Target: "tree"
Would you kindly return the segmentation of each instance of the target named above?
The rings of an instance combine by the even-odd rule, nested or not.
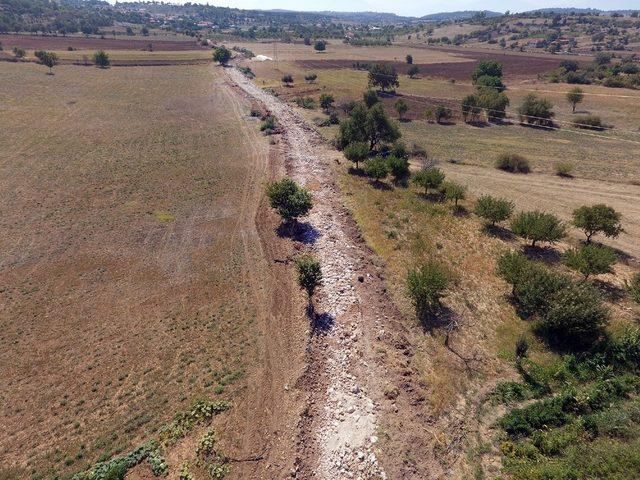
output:
[[[52,74],[52,68],[58,64],[59,59],[58,55],[53,52],[42,51],[34,52],[36,57],[38,58],[41,64],[47,66],[49,69],[49,74]]]
[[[477,103],[478,107],[485,110],[488,121],[492,122],[498,120],[503,120],[506,116],[506,109],[510,102],[507,95],[496,90],[485,88],[479,88],[477,96]]]
[[[365,161],[368,157],[370,153],[369,144],[366,142],[355,142],[348,145],[344,150],[344,154],[346,158],[356,164],[356,169],[359,169],[359,162]]]
[[[577,104],[583,102],[584,94],[582,89],[578,87],[574,87],[574,88],[567,92],[566,96],[567,100],[572,106],[572,113],[575,113],[576,108]]]
[[[458,183],[451,181],[445,181],[442,185],[442,189],[444,196],[446,200],[453,201],[456,208],[458,207],[458,202],[466,198],[467,187]]]
[[[463,118],[465,122],[470,121],[476,121],[482,110],[479,104],[479,97],[475,94],[470,94],[463,98],[462,103],[462,112]]]
[[[282,180],[268,184],[266,191],[271,207],[276,210],[286,223],[295,223],[299,217],[306,215],[312,207],[312,201],[311,194],[305,189],[289,178],[283,178]]]
[[[389,64],[373,64],[369,70],[369,87],[380,87],[381,91],[391,90],[395,87],[399,86],[398,76],[394,67]]]
[[[424,168],[414,174],[412,181],[414,184],[419,186],[425,189],[425,194],[429,194],[429,189],[438,189],[442,184],[445,178],[445,174],[439,169],[434,167]]]
[[[401,120],[403,119],[403,115],[408,111],[409,107],[407,103],[402,99],[398,99],[394,106],[396,110],[398,113],[399,119]]]
[[[413,303],[418,319],[424,324],[440,305],[441,300],[449,286],[449,280],[447,272],[443,265],[435,261],[427,261],[418,267],[414,268],[408,272],[407,279],[407,292]]]
[[[109,56],[105,51],[101,50],[100,50],[93,55],[93,60],[94,64],[100,68],[106,68],[110,66],[110,60]]]
[[[149,34],[149,29],[147,27],[143,27],[141,30],[142,35],[144,36],[148,36]]]
[[[380,179],[386,178],[390,171],[389,166],[387,162],[384,158],[380,157],[373,157],[375,158],[368,159],[365,163],[365,173],[369,176],[374,178],[376,183],[380,183]]]
[[[217,62],[223,66],[228,63],[232,56],[232,52],[223,45],[218,47],[214,50],[213,56],[213,60]]]
[[[434,110],[434,116],[437,123],[439,124],[444,120],[448,120],[452,118],[452,112],[450,108],[446,107],[443,105],[437,105]]]
[[[369,108],[370,108],[374,105],[379,102],[378,93],[374,90],[366,90],[363,94],[363,99],[368,109]]]
[[[420,71],[418,66],[414,65],[412,65],[408,70],[408,74],[409,78],[414,78],[418,75]]]
[[[319,40],[315,42],[314,46],[314,50],[315,50],[318,52],[323,52],[326,50],[327,42],[323,40]]]
[[[613,273],[612,267],[616,261],[616,256],[613,250],[607,247],[592,244],[588,244],[578,248],[568,250],[563,256],[563,264],[583,275],[586,281],[589,276],[609,273]]]
[[[320,95],[320,99],[319,100],[321,108],[322,108],[326,111],[327,111],[332,108],[333,104],[335,100],[333,96],[333,95],[323,93],[323,94]]]
[[[409,163],[407,159],[402,157],[392,155],[387,158],[387,162],[389,167],[390,172],[393,177],[394,183],[395,185],[406,186],[409,175]]]
[[[573,224],[584,232],[586,236],[587,243],[589,243],[593,235],[600,233],[604,234],[606,237],[615,238],[623,231],[621,224],[621,214],[605,204],[598,204],[591,206],[583,206],[573,211]]]
[[[564,60],[560,62],[560,67],[564,69],[567,72],[576,72],[579,68],[579,64],[577,61],[571,60]]]
[[[510,218],[513,212],[514,206],[513,202],[502,198],[495,198],[489,195],[482,195],[477,202],[474,211],[476,215],[484,219],[494,226],[499,222],[505,221]]]
[[[526,274],[534,266],[533,262],[520,253],[516,252],[507,251],[498,258],[496,265],[496,272],[498,276],[514,287],[516,284],[520,283]],[[515,294],[515,287],[513,293]]]
[[[373,150],[381,143],[393,143],[399,139],[401,135],[397,124],[388,117],[381,103],[378,103],[369,109],[366,116],[365,130],[370,142],[370,149]]]
[[[366,129],[368,110],[362,103],[357,103],[351,110],[349,118],[341,122],[336,140],[336,146],[341,149],[345,148],[350,144],[356,142],[370,142]]]
[[[26,55],[26,51],[22,48],[15,46],[14,45],[13,51],[15,58],[24,58]]]
[[[472,79],[475,84],[479,78],[485,76],[502,78],[503,74],[502,69],[502,63],[495,60],[484,60],[479,62],[472,74]]]
[[[290,87],[294,82],[293,76],[289,74],[285,74],[282,78],[282,82],[286,85],[284,86]]]
[[[410,65],[414,64],[413,63],[413,56],[411,54],[407,54],[406,57],[406,63]]]
[[[298,282],[301,288],[306,291],[310,308],[314,308],[312,301],[316,288],[321,285],[323,277],[320,264],[314,257],[307,255],[302,255],[295,258],[295,263],[298,275]]]
[[[549,213],[541,212],[537,211],[522,212],[512,219],[511,224],[512,231],[517,235],[532,242],[530,246],[535,247],[537,242],[544,241],[552,243],[561,239],[566,235],[566,226],[554,215]]]
[[[520,118],[520,122],[525,122],[532,125],[549,126],[553,125],[552,119],[556,114],[552,111],[553,105],[549,100],[537,97],[535,94],[531,93],[526,96],[518,109],[518,113]]]
[[[306,81],[310,84],[314,83],[317,79],[318,78],[317,74],[313,73],[312,73],[305,75],[305,81]]]
[[[493,76],[483,75],[478,78],[475,82],[475,85],[479,88],[484,88],[494,90],[498,92],[502,92],[507,88],[502,82],[501,78]]]

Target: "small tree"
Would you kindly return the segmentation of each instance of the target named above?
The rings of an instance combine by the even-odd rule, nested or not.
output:
[[[305,189],[289,178],[283,178],[282,180],[268,184],[266,191],[271,207],[276,210],[286,223],[295,223],[299,217],[306,215],[312,207],[312,198],[310,193]]]
[[[386,178],[390,171],[389,166],[385,158],[380,157],[375,157],[370,159],[365,162],[365,173],[374,179],[376,183],[380,183],[380,179]]]
[[[588,243],[590,242],[593,235],[601,233],[608,237],[615,238],[623,231],[621,224],[621,214],[605,204],[598,204],[591,206],[583,206],[573,211],[573,224],[584,232]]]
[[[496,266],[496,272],[498,276],[514,287],[517,284],[521,282],[524,277],[532,268],[533,262],[520,253],[508,251],[502,254],[498,259]]]
[[[578,87],[574,87],[574,88],[568,91],[566,95],[567,101],[571,104],[572,108],[572,113],[575,113],[576,108],[577,104],[581,103],[584,98],[584,94],[582,89]]]
[[[403,115],[408,111],[409,107],[407,103],[402,99],[398,99],[394,106],[396,110],[398,113],[399,119],[401,120],[403,119]]]
[[[49,74],[53,74],[52,71],[53,67],[57,65],[59,60],[58,55],[53,52],[41,51],[37,51],[39,52],[35,52],[36,57],[38,58],[41,64],[49,68]]]
[[[469,121],[473,122],[476,121],[482,112],[478,95],[474,94],[470,94],[463,98],[462,102],[461,107],[463,118],[465,122]]]
[[[513,173],[528,173],[531,171],[529,161],[521,155],[509,152],[504,152],[499,154],[495,162],[495,167],[502,170]]]
[[[213,60],[217,62],[223,66],[227,64],[230,60],[232,56],[232,52],[224,46],[217,47],[214,51],[213,56]]]
[[[110,65],[110,60],[109,56],[105,51],[101,50],[100,50],[93,55],[93,60],[94,64],[100,68],[108,68]]]
[[[523,238],[532,241],[531,246],[535,247],[537,242],[544,241],[552,243],[561,239],[566,235],[566,229],[564,225],[555,215],[538,211],[530,211],[528,212],[522,212],[512,219],[511,224],[511,228],[515,234]]]
[[[472,80],[475,84],[479,78],[484,76],[501,78],[503,74],[502,67],[502,63],[495,60],[484,60],[479,62],[472,74]]]
[[[314,46],[314,50],[315,50],[318,52],[323,52],[326,50],[327,42],[323,40],[319,40],[315,42]]]
[[[520,121],[528,124],[544,126],[552,126],[553,124],[552,119],[556,114],[552,111],[553,105],[549,100],[542,98],[538,98],[535,94],[531,93],[526,96],[518,110]]]
[[[450,181],[445,181],[442,185],[442,189],[445,199],[454,202],[454,207],[457,208],[458,206],[458,202],[466,198],[467,187],[456,182]]]
[[[477,202],[474,211],[476,215],[484,219],[494,226],[499,222],[505,221],[510,218],[513,212],[514,206],[513,202],[507,200],[502,198],[495,198],[489,195],[482,195]]]
[[[428,261],[420,266],[409,271],[407,277],[407,292],[414,305],[417,317],[423,324],[427,323],[428,318],[436,312],[445,293],[449,285],[449,280],[447,272],[441,264],[435,261]]]
[[[380,87],[381,91],[391,90],[395,87],[399,86],[398,76],[394,67],[389,64],[373,64],[369,70],[369,87]]]
[[[373,150],[382,143],[393,143],[398,140],[401,136],[397,123],[391,120],[386,113],[381,103],[377,103],[370,108],[366,114],[365,128],[365,132],[370,142],[370,149]]]
[[[588,244],[579,248],[568,250],[563,256],[563,264],[583,275],[586,281],[589,276],[609,273],[613,273],[613,266],[616,261],[616,256],[613,250],[607,247],[592,244]]]
[[[293,76],[289,74],[285,74],[282,78],[283,85],[284,84],[286,87],[290,87],[294,82]]]
[[[15,46],[14,45],[13,51],[15,58],[19,58],[20,59],[25,57],[26,55],[26,51],[22,48]]]
[[[429,194],[429,189],[438,189],[442,184],[445,178],[445,174],[438,168],[433,167],[431,168],[424,168],[419,171],[415,173],[412,179],[413,183],[425,189],[425,194]]]
[[[313,73],[312,73],[305,75],[305,81],[306,81],[310,84],[312,84],[316,81],[318,77],[317,74]]]
[[[393,155],[389,157],[388,156],[387,161],[390,172],[393,177],[394,183],[395,185],[406,186],[409,175],[409,164],[407,159],[402,157],[394,156]]]
[[[348,145],[344,150],[344,154],[346,158],[356,164],[356,169],[359,169],[359,162],[365,161],[368,157],[370,153],[369,144],[366,142],[355,142]]]
[[[370,108],[374,105],[379,102],[379,100],[377,92],[373,90],[366,90],[363,94],[363,99],[367,107],[368,108]]]
[[[413,63],[413,56],[411,54],[407,54],[406,57],[406,63],[410,65],[414,64]]]
[[[420,70],[418,66],[414,65],[412,65],[408,70],[408,74],[409,78],[414,78],[419,74]]]
[[[320,99],[319,100],[321,108],[327,111],[332,108],[333,104],[335,101],[333,95],[324,93],[320,95]]]
[[[439,124],[444,120],[448,120],[452,118],[452,113],[451,109],[442,105],[437,105],[435,108],[434,112],[434,116],[437,123]]]
[[[321,285],[323,277],[320,264],[313,256],[303,255],[295,258],[295,263],[298,274],[298,282],[301,288],[306,291],[310,308],[313,308],[312,300],[317,287]]]

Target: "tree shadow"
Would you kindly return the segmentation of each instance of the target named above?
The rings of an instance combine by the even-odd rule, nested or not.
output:
[[[454,216],[455,216],[459,218],[467,218],[471,215],[467,208],[461,205],[454,205],[452,211]]]
[[[516,238],[512,231],[504,227],[497,225],[486,224],[483,227],[482,231],[488,235],[498,238],[504,241],[512,241]]]
[[[556,264],[560,262],[561,258],[561,254],[558,250],[551,246],[547,246],[541,247],[537,246],[533,247],[531,245],[527,245],[522,248],[523,254],[527,257],[533,260],[541,261],[550,265]]]
[[[483,128],[488,127],[491,125],[489,123],[483,120],[469,120],[471,121],[464,122],[468,125],[478,128]]]
[[[365,177],[367,176],[363,169],[361,167],[359,168],[354,167],[356,166],[352,166],[348,168],[348,173],[352,175],[361,177]]]
[[[392,186],[386,183],[376,180],[372,180],[370,183],[373,187],[374,188],[378,190],[383,190],[388,191],[393,189]]]
[[[312,329],[313,333],[317,335],[326,333],[332,329],[335,322],[334,317],[328,313],[323,313],[319,314],[314,311],[312,306],[307,306],[307,312],[309,316],[312,320]]]
[[[275,231],[280,238],[286,238],[308,245],[315,244],[321,234],[317,229],[307,222],[298,222],[292,223],[282,222]]]
[[[435,203],[441,203],[444,199],[443,195],[439,192],[428,192],[430,193],[423,192],[419,192],[418,196],[430,202]]]
[[[618,302],[624,299],[627,295],[627,290],[623,288],[613,284],[607,281],[599,279],[593,279],[592,282],[595,287],[602,293],[606,300],[613,302]]]

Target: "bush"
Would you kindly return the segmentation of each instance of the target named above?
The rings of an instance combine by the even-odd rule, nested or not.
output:
[[[402,120],[405,113],[408,111],[409,107],[407,103],[402,99],[397,99],[399,100],[395,103],[394,107],[398,113],[399,118]]]
[[[551,271],[546,268],[532,262],[521,265],[522,270],[513,272],[516,281],[513,287],[513,296],[518,306],[519,314],[526,318],[536,315],[544,315],[549,309],[551,305],[551,297],[568,286],[570,282],[569,278]]]
[[[365,162],[365,173],[369,176],[375,179],[376,182],[378,182],[382,179],[386,178],[390,171],[389,166],[385,158],[379,157],[375,157],[370,159]]]
[[[632,278],[628,285],[628,290],[631,297],[635,302],[640,304],[640,273],[636,273]]]
[[[407,159],[409,158],[409,154],[405,145],[403,142],[397,142],[392,145],[391,151],[390,149],[390,155],[399,158]]]
[[[293,75],[287,74],[282,77],[282,82],[286,85],[284,86],[289,86],[294,83]]]
[[[572,177],[573,168],[574,168],[573,164],[568,162],[557,162],[554,166],[555,171],[556,175],[560,176],[561,177]]]
[[[229,61],[231,59],[232,55],[231,51],[224,46],[220,46],[214,50],[213,56],[213,60],[217,62],[221,65],[226,65]]]
[[[311,84],[312,83],[314,83],[317,79],[318,78],[317,74],[313,73],[312,73],[305,75],[305,81],[306,81]]]
[[[463,98],[461,105],[462,113],[465,122],[470,121],[477,121],[479,116],[483,111],[480,105],[480,101],[478,95],[474,94],[470,94]]]
[[[455,207],[458,207],[458,202],[466,198],[467,187],[458,183],[451,181],[445,181],[442,185],[441,189],[446,200],[453,201]]]
[[[448,120],[452,118],[452,113],[451,109],[442,105],[437,105],[434,110],[434,116],[437,123],[441,123],[444,120]]]
[[[433,167],[429,168],[424,168],[414,174],[412,179],[413,183],[424,188],[425,190],[425,194],[429,194],[429,189],[439,189],[445,179],[445,175],[440,169]]]
[[[504,221],[510,218],[513,212],[514,206],[513,202],[500,198],[495,198],[489,195],[483,195],[478,200],[474,210],[475,214],[489,222],[494,227],[496,223]]]
[[[561,239],[566,235],[566,227],[555,215],[538,211],[531,211],[529,212],[522,212],[515,217],[511,222],[511,229],[517,235],[525,239],[532,241],[531,246],[535,247],[536,243],[540,241],[544,241],[552,243]]]
[[[319,98],[320,105],[324,110],[328,110],[331,109],[335,100],[333,96],[333,95],[324,93],[320,95],[320,100]]]
[[[563,425],[568,421],[569,417],[562,409],[562,397],[559,397],[536,402],[523,408],[515,409],[504,416],[500,421],[500,425],[510,436],[515,437],[528,436],[534,433],[537,429]]]
[[[602,122],[600,117],[595,115],[588,115],[584,116],[579,116],[575,117],[572,123],[575,127],[583,129],[597,130],[599,131],[605,128]]]
[[[529,124],[543,126],[553,126],[552,118],[556,115],[552,112],[553,104],[547,99],[538,98],[535,94],[531,93],[526,96],[518,110],[519,117],[521,122],[525,122]]]
[[[540,331],[550,343],[562,346],[585,348],[592,346],[601,335],[609,319],[609,312],[602,302],[597,292],[591,287],[584,283],[573,283],[553,294],[550,300],[548,309],[542,316]]]
[[[379,102],[379,99],[376,91],[372,90],[366,90],[363,94],[363,100],[368,108],[370,108],[374,105]]]
[[[326,50],[327,42],[323,40],[317,40],[314,45],[314,49],[318,52],[323,52]]]
[[[394,184],[399,185],[406,185],[406,181],[409,176],[409,164],[407,158],[397,157],[392,155],[387,158],[389,169],[394,179]]]
[[[416,65],[412,65],[408,70],[408,76],[413,79],[414,78],[419,74],[420,70],[418,66]]]
[[[495,163],[495,167],[499,169],[513,173],[528,173],[531,171],[530,168],[529,161],[524,157],[518,154],[505,152],[499,155]]]
[[[321,283],[323,277],[320,264],[313,256],[303,255],[295,258],[295,263],[298,274],[298,282],[301,288],[303,288],[306,292],[310,302],[316,289]]]
[[[573,211],[573,224],[584,232],[587,238],[587,242],[590,242],[593,235],[601,233],[608,237],[616,238],[623,230],[621,224],[621,215],[611,207],[604,204],[598,204],[591,206],[583,206]]]
[[[359,163],[367,159],[370,153],[369,144],[365,142],[355,142],[350,144],[345,148],[343,153],[347,159],[355,163],[357,168],[359,168]]]
[[[616,256],[613,250],[607,247],[592,244],[588,244],[580,248],[568,250],[563,257],[563,264],[583,275],[587,280],[588,276],[609,273],[613,273],[613,265],[616,261]]]
[[[110,66],[110,59],[108,54],[102,50],[100,50],[93,55],[93,60],[94,64],[100,68],[106,68]]]
[[[496,268],[496,274],[508,283],[513,286],[520,282],[523,277],[535,264],[520,253],[514,252],[506,252],[498,258]]]
[[[267,135],[271,135],[275,134],[279,132],[279,126],[275,117],[271,115],[267,115],[264,119],[259,129]]]
[[[297,221],[298,217],[305,216],[312,207],[312,201],[311,194],[305,189],[289,178],[283,178],[282,180],[268,184],[266,193],[270,201],[271,207],[276,210],[285,222]]]
[[[407,287],[408,293],[414,305],[417,316],[424,323],[435,311],[439,307],[441,299],[449,285],[449,280],[447,272],[441,264],[435,261],[428,261],[420,266],[409,271],[407,278]]]
[[[301,97],[303,98],[298,98],[294,100],[297,105],[302,108],[309,109],[315,109],[316,105],[315,100],[311,97]]]

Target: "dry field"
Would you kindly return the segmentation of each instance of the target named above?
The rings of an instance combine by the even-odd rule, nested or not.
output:
[[[110,50],[137,50],[146,49],[150,42],[156,51],[176,51],[204,49],[192,38],[186,40],[181,37],[171,37],[151,35],[147,37],[130,37],[122,36],[118,38],[104,38],[80,36],[46,36],[15,34],[0,34],[0,41],[5,49],[10,50],[15,46],[30,50],[67,50],[69,46],[79,50],[95,50],[99,49]]]
[[[242,456],[279,443],[269,463],[274,472],[290,469],[291,433],[297,413],[295,402],[282,389],[299,375],[305,324],[298,296],[291,294],[291,271],[272,262],[288,255],[274,238],[275,220],[261,201],[264,182],[277,173],[269,159],[269,144],[246,117],[251,105],[224,82],[220,70],[210,66],[107,69],[59,66],[51,77],[35,64],[1,63],[0,68],[1,177],[0,340],[0,453],[4,478],[26,478],[32,473],[65,475],[140,445],[175,414],[199,399],[231,399],[234,408],[224,417],[221,436],[229,453]],[[237,469],[255,468],[251,463]]]

